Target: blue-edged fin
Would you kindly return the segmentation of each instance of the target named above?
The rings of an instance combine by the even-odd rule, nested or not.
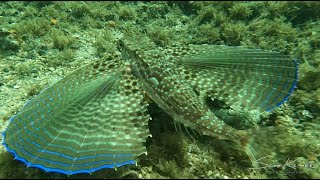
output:
[[[221,100],[230,105],[241,106],[248,109],[256,109],[269,111],[279,106],[286,101],[296,86],[298,77],[298,65],[296,61],[291,59],[287,56],[274,52],[258,49],[253,49],[244,47],[240,47],[217,45],[191,45],[187,46],[180,46],[175,48],[171,48],[165,51],[169,59],[175,62],[180,70],[181,75],[199,92],[207,95],[212,98]]]
[[[35,167],[40,168],[48,172],[57,172],[69,175],[79,173],[90,173],[103,168],[115,168],[127,164],[134,164],[138,155],[147,152],[144,144],[149,132],[147,124],[150,117],[147,112],[147,102],[145,102],[143,93],[140,89],[138,81],[131,75],[130,68],[122,64],[118,64],[122,61],[114,57],[109,61],[104,59],[100,61],[86,66],[76,71],[42,92],[28,103],[12,120],[10,124],[4,133],[4,140],[3,144],[8,151],[14,154],[15,159],[22,161],[29,167]]]

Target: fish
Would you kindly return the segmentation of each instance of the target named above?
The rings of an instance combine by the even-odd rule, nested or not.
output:
[[[104,168],[115,168],[129,164],[137,164],[137,158],[142,154],[147,154],[145,143],[147,138],[151,136],[147,122],[151,120],[148,110],[149,98],[174,119],[174,123],[179,123],[200,133],[215,138],[229,140],[240,145],[248,155],[251,161],[255,161],[255,154],[250,145],[259,134],[257,130],[239,130],[231,127],[213,113],[205,102],[206,97],[220,100],[231,106],[239,106],[250,110],[254,109],[269,112],[283,104],[293,92],[297,84],[298,78],[298,64],[296,60],[276,52],[248,47],[204,44],[199,45],[193,44],[186,45],[180,44],[175,44],[169,47],[159,47],[150,40],[142,43],[132,37],[118,39],[116,44],[120,53],[110,54],[98,60],[76,70],[40,93],[32,99],[15,115],[10,118],[10,124],[2,134],[4,139],[2,143],[7,151],[13,154],[15,159],[23,162],[29,167],[36,167],[48,172],[56,172],[69,175],[81,173],[91,173]]]

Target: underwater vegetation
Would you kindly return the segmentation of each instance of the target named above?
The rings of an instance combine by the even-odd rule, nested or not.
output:
[[[127,165],[112,169],[101,169],[91,174],[76,174],[69,177],[120,178],[296,178],[319,178],[320,132],[319,119],[320,107],[319,84],[320,70],[319,31],[319,3],[306,2],[147,2],[6,2],[0,4],[0,43],[0,108],[1,119],[0,124],[2,131],[8,127],[10,117],[22,111],[23,105],[31,99],[41,97],[40,91],[55,84],[72,72],[88,72],[92,68],[98,71],[92,75],[95,81],[89,81],[81,85],[88,88],[76,91],[89,97],[94,90],[85,85],[112,90],[113,84],[123,83],[112,70],[119,66],[118,57],[134,62],[133,49],[141,49],[154,55],[150,60],[146,54],[141,59],[149,63],[161,63],[165,65],[154,50],[177,57],[194,52],[186,48],[191,45],[199,52],[203,44],[209,44],[207,50],[194,57],[195,63],[182,61],[175,57],[173,66],[182,74],[189,85],[200,80],[195,80],[194,72],[186,71],[211,56],[205,55],[210,48],[237,46],[264,50],[258,52],[280,52],[278,58],[267,58],[266,65],[274,66],[275,62],[284,63],[286,67],[292,67],[293,71],[279,71],[275,68],[272,72],[285,77],[291,77],[285,92],[281,92],[278,97],[286,97],[295,85],[296,66],[292,59],[297,60],[299,67],[297,84],[292,94],[284,104],[270,112],[262,112],[252,111],[242,107],[229,105],[228,98],[238,97],[219,93],[212,99],[206,99],[207,108],[224,123],[236,130],[246,130],[258,127],[265,136],[252,136],[253,139],[258,138],[260,143],[252,143],[252,148],[266,156],[257,160],[261,167],[253,170],[252,163],[245,152],[231,141],[222,140],[217,137],[202,135],[198,128],[184,126],[177,122],[159,99],[152,97],[151,93],[143,97],[136,95],[144,103],[142,117],[151,117],[153,121],[134,120],[136,129],[131,129],[140,138],[129,138],[137,141],[139,149],[136,153],[148,152],[137,157],[137,164]],[[17,160],[13,160],[14,156],[1,147],[0,164],[0,178],[64,178],[69,176],[60,173],[48,172],[27,165]],[[250,92],[257,86],[236,82],[225,77],[224,81],[216,81],[215,89],[238,89],[230,85],[243,85],[246,94],[233,102],[240,102],[241,98],[253,99]],[[80,132],[81,128],[98,126],[98,124],[79,120],[73,128]],[[159,77],[154,78],[150,77],[150,82],[143,82],[153,87],[160,82]],[[132,69],[121,75],[129,79],[125,83],[135,84],[129,73]],[[140,88],[123,87],[127,92],[141,93]],[[207,89],[211,82],[191,93],[202,95],[201,91]],[[271,132],[263,128],[278,127],[286,130]],[[278,85],[287,81],[276,81],[271,83],[272,87],[285,87]],[[238,71],[237,77],[256,77]],[[211,75],[215,79],[223,78],[223,72]],[[131,42],[119,47],[119,39]],[[129,118],[124,118],[121,127],[126,127]],[[105,71],[109,73],[103,82],[100,78]],[[218,65],[208,61],[205,65],[213,67]],[[65,118],[65,123],[69,119],[78,118],[71,115]],[[35,101],[29,101],[29,107],[36,105]],[[88,68],[83,71],[76,70],[87,65]],[[60,91],[53,91],[48,100]],[[89,114],[83,114],[82,118],[93,117]],[[244,67],[241,63],[236,66],[238,70]],[[26,119],[32,119],[33,115],[27,114]],[[256,75],[260,75],[265,69],[260,69]],[[84,73],[89,80],[91,73]],[[80,108],[83,101],[76,101]],[[198,73],[204,76],[202,67]],[[101,97],[107,94],[97,93]],[[71,82],[69,77],[64,82]],[[102,126],[100,130],[108,130]],[[226,47],[221,52],[228,51]],[[46,106],[40,105],[47,111]],[[69,111],[76,112],[76,108]],[[19,131],[11,129],[13,133]],[[290,161],[290,166],[285,164]]]

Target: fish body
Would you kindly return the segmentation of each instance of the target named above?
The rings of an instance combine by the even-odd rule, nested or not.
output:
[[[155,103],[172,117],[175,121],[200,132],[205,135],[209,135],[234,141],[238,141],[240,133],[235,129],[229,126],[215,116],[205,104],[201,96],[197,95],[194,90],[177,70],[177,65],[170,61],[167,61],[163,52],[156,49],[156,50],[143,51],[134,49],[130,51],[131,47],[126,47],[133,58],[130,61],[132,72],[139,80],[142,88],[146,93]],[[125,42],[121,42],[124,44],[125,47]]]
[[[16,159],[24,162],[27,166],[40,168],[48,172],[58,172],[66,174],[89,173],[105,168],[114,168],[128,164],[135,164],[138,156],[146,152],[145,141],[150,134],[148,127],[150,116],[147,111],[148,102],[145,97],[149,96],[153,101],[176,121],[203,134],[222,139],[228,139],[245,147],[248,143],[250,135],[247,131],[234,129],[215,116],[204,102],[204,97],[208,97],[221,100],[227,104],[268,111],[277,107],[285,101],[292,92],[297,82],[297,63],[289,58],[278,53],[248,48],[211,45],[199,45],[175,46],[168,48],[160,48],[150,42],[145,43],[142,47],[136,46],[134,41],[124,39],[118,42],[118,47],[121,55],[112,55],[81,68],[72,73],[42,92],[28,103],[17,115],[11,118],[11,123],[3,134],[4,138],[3,144],[9,152],[13,153]],[[252,157],[251,152],[245,148],[248,155]]]

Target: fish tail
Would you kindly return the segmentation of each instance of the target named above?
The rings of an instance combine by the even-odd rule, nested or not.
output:
[[[288,133],[288,128],[279,126],[268,126],[270,127],[265,127],[255,128],[247,130],[243,130],[242,133],[244,134],[241,139],[240,137],[240,142],[244,150],[248,156],[252,164],[253,168],[250,169],[260,169],[260,164],[264,164],[261,160],[269,156],[273,153],[274,153],[274,148],[272,147],[277,147],[277,143],[280,143],[277,139],[278,135],[285,135],[287,131]]]

